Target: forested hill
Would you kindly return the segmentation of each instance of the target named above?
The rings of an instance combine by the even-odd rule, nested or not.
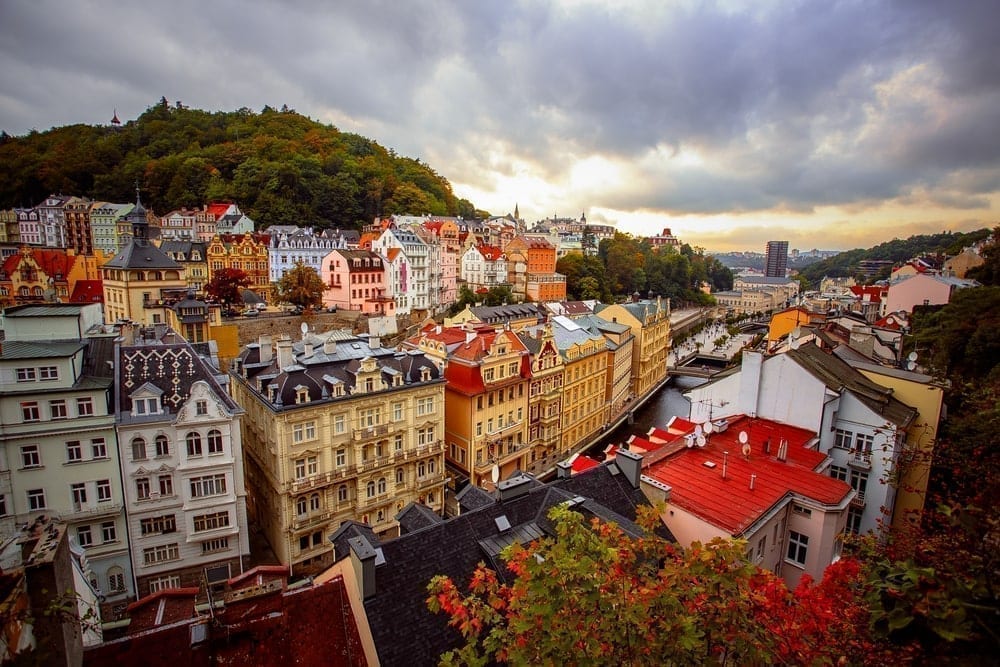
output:
[[[963,248],[986,238],[990,235],[991,231],[987,229],[982,229],[966,233],[945,232],[931,235],[915,235],[903,240],[897,239],[882,243],[868,250],[858,249],[843,252],[824,260],[809,265],[800,271],[799,276],[807,281],[811,288],[816,288],[824,276],[839,277],[857,275],[857,264],[863,260],[889,260],[899,264],[919,256],[930,255],[950,256],[960,253]],[[888,277],[888,270],[885,275],[875,276],[871,279]]]
[[[286,108],[276,110],[266,106],[259,114],[246,108],[230,112],[209,112],[171,105],[164,99],[119,128],[72,125],[20,137],[0,136],[0,209],[34,206],[51,193],[85,196],[99,201],[134,202],[136,181],[140,184],[144,204],[159,214],[184,206],[191,207],[214,201],[233,201],[261,227],[273,224],[310,224],[320,227],[338,226],[353,227],[370,222],[375,216],[395,213],[476,216],[472,203],[455,198],[449,182],[420,160],[403,157],[369,139],[312,120]]]

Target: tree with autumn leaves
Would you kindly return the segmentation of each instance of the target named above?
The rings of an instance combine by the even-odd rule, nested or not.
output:
[[[494,571],[482,564],[473,572],[466,595],[449,578],[437,577],[430,584],[429,608],[449,615],[449,624],[460,632],[466,644],[442,657],[442,664],[484,665],[489,663],[630,665],[697,664],[883,664],[899,652],[889,645],[876,641],[868,631],[869,613],[865,601],[868,586],[860,563],[846,558],[832,565],[818,584],[806,578],[791,592],[780,578],[746,561],[742,542],[719,540],[682,549],[655,534],[657,515],[653,508],[639,508],[645,536],[632,537],[613,525],[591,519],[562,506],[550,512],[556,535],[524,546],[512,545],[503,554],[513,580],[502,584]]]
[[[322,279],[314,268],[297,261],[294,266],[281,277],[276,286],[278,300],[308,309],[319,305],[326,287]]]

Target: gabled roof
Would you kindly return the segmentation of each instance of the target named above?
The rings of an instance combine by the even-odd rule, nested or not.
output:
[[[892,396],[892,390],[875,383],[833,354],[824,351],[815,345],[805,345],[797,349],[789,350],[786,354],[811,374],[822,382],[831,390],[839,393],[844,390],[850,391],[858,400],[874,412],[898,427],[907,427],[915,418],[918,412]]]
[[[69,300],[72,303],[103,303],[103,284],[101,280],[78,280],[75,285]]]
[[[615,522],[630,534],[636,534],[636,507],[650,505],[642,492],[631,487],[623,474],[613,474],[611,464],[603,464],[586,472],[545,485],[534,486],[517,498],[493,502],[414,532],[379,544],[385,563],[375,568],[376,593],[364,603],[375,646],[383,665],[416,665],[435,664],[442,652],[457,647],[461,640],[458,630],[448,627],[447,615],[430,613],[426,604],[428,582],[437,574],[449,576],[463,590],[478,563],[484,562],[496,570],[501,580],[509,582],[511,575],[495,554],[504,542],[540,534],[552,534],[546,515],[548,509],[559,503],[573,503],[574,508],[587,516]],[[500,529],[496,520],[505,516],[510,532]],[[664,528],[661,534],[673,542],[673,537]]]
[[[800,497],[828,507],[840,507],[854,493],[849,484],[816,471],[827,458],[823,453],[804,447],[816,437],[811,431],[771,421],[738,416],[729,418],[728,430],[711,434],[702,448],[692,442],[690,447],[684,436],[675,436],[658,451],[643,458],[644,474],[671,487],[670,503],[734,536],[740,536],[774,508],[794,497]],[[748,433],[749,455],[743,456],[739,432]],[[787,441],[787,460],[778,460],[779,444]]]

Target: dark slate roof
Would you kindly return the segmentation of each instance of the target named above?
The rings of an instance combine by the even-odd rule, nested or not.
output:
[[[358,537],[363,537],[373,546],[378,547],[379,543],[379,539],[371,526],[352,520],[347,520],[342,523],[338,529],[328,539],[333,543],[335,555],[335,560],[339,561],[349,556],[350,552],[348,544],[348,540]]]
[[[447,626],[447,615],[430,613],[426,605],[427,585],[434,575],[448,575],[463,590],[478,562],[489,562],[503,580],[509,580],[510,574],[495,555],[502,541],[529,539],[534,535],[551,531],[545,512],[554,505],[567,501],[584,514],[616,521],[627,533],[638,534],[634,522],[637,506],[649,504],[642,492],[631,487],[623,474],[612,475],[609,464],[603,464],[585,473],[529,489],[526,493],[512,500],[496,502],[380,544],[385,564],[376,567],[376,593],[364,603],[375,646],[382,666],[436,664],[441,653],[458,646],[461,640],[459,632]],[[497,521],[502,515],[510,526],[511,537],[504,537]],[[662,535],[673,542],[673,536],[664,528]]]
[[[892,390],[875,383],[835,355],[824,351],[816,345],[804,345],[796,350],[789,350],[786,354],[832,390],[838,392],[845,390],[850,392],[872,411],[898,426],[904,427],[910,424],[917,415],[917,411],[892,396]]]
[[[26,305],[10,307],[4,310],[4,318],[19,317],[70,316],[79,316],[86,304],[28,304]]]
[[[371,348],[369,342],[342,332],[330,332],[322,336],[308,335],[307,340],[293,343],[293,363],[285,368],[278,368],[276,344],[270,362],[260,363],[260,343],[250,344],[241,351],[238,362],[237,381],[246,381],[249,387],[274,409],[279,410],[313,405],[319,401],[345,400],[358,397],[352,393],[362,361],[369,357],[375,359],[385,386],[381,391],[388,391],[444,381],[441,371],[435,363],[419,351],[400,352],[380,347]],[[296,404],[297,393],[302,387],[308,390],[309,403]],[[334,397],[331,388],[337,384],[344,384],[344,396]],[[325,336],[336,342],[334,349],[326,352],[323,342]],[[268,399],[268,388],[272,386],[276,387],[277,393],[273,402]],[[265,378],[262,390],[257,390],[256,377]],[[423,369],[429,371],[429,380],[423,380]],[[402,376],[402,385],[396,385],[393,379]],[[307,354],[306,344],[312,345],[312,351]]]
[[[407,505],[395,516],[395,520],[399,522],[401,533],[405,534],[410,533],[443,521],[441,517],[430,508],[423,504],[415,502],[412,502]]]
[[[492,323],[505,322],[511,319],[518,319],[531,317],[535,317],[541,320],[546,316],[543,307],[530,303],[496,306],[478,306],[470,308],[471,312],[482,322]]]
[[[132,240],[113,258],[102,266],[106,268],[135,269],[151,270],[160,269],[182,269],[181,265],[167,255],[160,249],[151,244],[142,243]]]
[[[140,341],[136,344],[120,346],[117,353],[118,390],[117,405],[120,417],[131,414],[132,408],[131,394],[144,385],[151,385],[161,391],[161,403],[163,412],[174,415],[190,396],[191,387],[195,382],[204,381],[210,386],[216,396],[231,413],[241,413],[241,409],[220,385],[211,366],[199,356],[195,349],[180,336],[167,329],[163,337]]]
[[[456,494],[455,498],[462,512],[472,511],[493,504],[497,501],[494,496],[485,490],[473,484],[469,484]]]

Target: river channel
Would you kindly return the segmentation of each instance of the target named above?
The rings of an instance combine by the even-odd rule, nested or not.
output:
[[[662,389],[659,394],[653,397],[641,408],[634,414],[634,423],[630,424],[626,421],[587,451],[588,455],[598,460],[603,460],[603,451],[609,444],[619,444],[625,441],[632,435],[646,435],[652,426],[664,427],[672,416],[680,416],[685,418],[689,415],[690,405],[687,399],[683,397],[680,390],[671,383]]]

